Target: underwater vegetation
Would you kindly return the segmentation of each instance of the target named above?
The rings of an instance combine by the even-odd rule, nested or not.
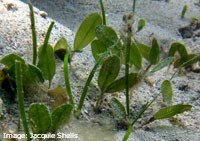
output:
[[[3,66],[0,71],[1,88],[10,95],[12,102],[17,96],[19,115],[28,141],[32,140],[30,136],[31,132],[38,134],[56,133],[61,126],[70,122],[70,115],[79,118],[92,80],[95,74],[98,73],[97,83],[100,91],[94,107],[95,114],[101,114],[104,96],[117,92],[123,92],[126,98],[125,105],[121,101],[113,96],[110,102],[114,119],[121,125],[126,127],[127,131],[122,140],[127,141],[133,130],[134,125],[157,98],[157,94],[144,105],[135,118],[131,117],[130,99],[130,95],[135,87],[140,87],[141,82],[145,81],[150,74],[154,74],[165,67],[173,66],[175,71],[171,78],[163,81],[160,87],[160,93],[163,99],[163,103],[162,108],[158,108],[155,114],[151,115],[151,118],[147,120],[146,124],[162,119],[169,118],[186,111],[191,110],[192,106],[188,104],[184,104],[180,103],[175,105],[173,102],[173,90],[171,81],[181,70],[199,61],[200,55],[193,53],[188,53],[187,48],[181,42],[175,42],[171,44],[166,56],[162,59],[159,41],[155,38],[153,38],[150,46],[137,41],[134,36],[138,32],[145,28],[146,24],[144,19],[134,21],[134,17],[136,0],[133,0],[133,4],[131,12],[123,17],[123,21],[125,26],[125,32],[118,34],[113,27],[107,25],[103,0],[100,0],[101,14],[97,13],[91,13],[83,20],[75,34],[73,47],[71,47],[65,38],[60,38],[56,43],[54,47],[48,43],[54,23],[55,22],[51,22],[46,33],[43,44],[37,48],[37,36],[36,32],[33,8],[31,3],[28,4],[30,9],[30,16],[32,36],[32,51],[33,49],[32,63],[28,63],[25,59],[13,53],[3,56],[0,61]],[[34,103],[30,105],[26,115],[24,103],[24,87],[34,84],[49,82],[48,89],[51,88],[52,81],[56,71],[56,60],[55,56],[57,56],[63,61],[66,95],[68,99],[65,103],[55,107],[50,111],[47,105],[40,103]],[[74,54],[83,52],[83,48],[88,47],[89,44],[91,47],[91,53],[95,62],[94,66],[90,72],[82,91],[79,101],[76,103],[71,89],[69,75],[69,64],[74,62],[72,60]],[[183,19],[187,9],[187,5],[182,12],[181,16]],[[135,28],[133,22],[137,22],[137,26]],[[56,87],[55,89],[59,91],[61,89]]]

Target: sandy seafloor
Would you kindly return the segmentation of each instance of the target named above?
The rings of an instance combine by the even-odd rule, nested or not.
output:
[[[171,0],[167,2],[164,0],[138,0],[134,19],[137,21],[141,18],[145,19],[146,25],[142,31],[134,35],[137,40],[146,44],[150,44],[150,39],[152,36],[157,38],[163,48],[167,50],[172,42],[177,41],[181,42],[187,46],[188,51],[192,51],[196,53],[200,53],[200,47],[199,28],[194,31],[194,36],[187,38],[182,37],[178,30],[180,28],[189,25],[192,17],[200,17],[200,2],[197,0]],[[200,141],[200,77],[199,73],[188,72],[185,74],[178,74],[172,81],[174,93],[174,104],[181,103],[191,104],[193,106],[192,110],[176,116],[175,121],[169,120],[160,120],[152,123],[140,129],[134,130],[129,140],[132,141]],[[35,13],[37,33],[38,33],[38,46],[42,43],[48,26],[51,21],[56,21],[50,38],[50,42],[53,46],[59,38],[64,36],[72,46],[75,33],[84,17],[91,12],[100,12],[99,4],[97,0],[34,0],[33,2]],[[30,62],[31,62],[31,36],[29,14],[29,10],[24,0],[0,0],[0,57],[9,53],[17,53]],[[59,131],[65,133],[73,132],[78,134],[79,138],[74,140],[87,141],[121,141],[125,131],[117,129],[114,125],[113,118],[108,114],[106,110],[103,110],[102,114],[95,114],[90,104],[94,102],[95,94],[99,92],[95,79],[91,85],[86,103],[82,112],[82,116],[80,120],[75,119],[68,125],[63,126]],[[75,54],[70,67],[70,76],[73,93],[75,97],[75,101],[78,102],[79,97],[87,77],[94,63],[90,50],[90,45],[79,54]],[[143,82],[140,87],[134,91],[131,102],[133,112],[137,113],[143,104],[153,96],[153,92],[158,93],[162,82],[166,79],[169,79],[174,72],[174,70],[167,71],[167,68],[166,68],[149,77],[153,85],[153,89]],[[105,6],[108,25],[119,31],[121,27],[123,15],[131,11],[132,0],[105,0]],[[17,104],[8,105],[1,100],[4,94],[0,89],[0,113],[2,114],[0,122],[0,140],[2,137],[2,133],[7,132],[16,133],[17,129],[18,119]],[[59,84],[64,86],[63,69],[62,61],[57,60],[57,66],[56,75],[53,80],[53,86]],[[32,95],[31,100],[27,98],[26,105],[30,104],[30,100],[43,102],[42,99],[47,96],[44,90],[36,90],[34,86],[30,92]],[[156,112],[160,102],[155,102],[143,117],[148,117],[152,112]],[[184,19],[180,18],[182,8],[186,4],[189,6]],[[125,97],[121,93],[117,96],[121,101],[125,101]],[[47,13],[46,19],[40,15],[43,11]],[[143,119],[141,119],[138,124],[139,125]],[[158,101],[162,98],[159,96]],[[8,7],[11,3],[11,8]],[[111,98],[108,95],[108,100]]]

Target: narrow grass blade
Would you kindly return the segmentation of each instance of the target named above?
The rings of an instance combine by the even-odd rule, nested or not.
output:
[[[133,4],[132,8],[133,12],[133,16],[134,16],[136,7],[136,0],[133,0]]]
[[[65,84],[67,92],[68,97],[69,97],[70,104],[73,106],[74,106],[73,95],[72,95],[70,82],[68,74],[69,74],[68,69],[68,61],[69,55],[70,54],[66,53],[64,59],[64,72]]]
[[[126,132],[123,138],[123,141],[127,141],[129,137],[132,132],[133,129],[133,125],[137,122],[140,117],[141,119],[141,117],[143,114],[155,100],[157,98],[155,97],[150,103],[146,103],[144,106],[133,121]]]
[[[174,57],[168,57],[163,60],[158,64],[151,70],[151,73],[153,73],[162,69],[173,62],[174,61]]]
[[[119,39],[118,41],[107,49],[98,60],[94,66],[92,70],[89,75],[89,76],[86,81],[85,85],[83,89],[83,91],[81,95],[81,97],[79,101],[78,107],[76,111],[76,116],[79,117],[80,115],[81,110],[83,106],[84,101],[86,97],[89,86],[94,75],[97,69],[102,62],[108,54],[116,45],[117,44],[119,43]]]
[[[129,23],[127,28],[128,28],[127,40],[126,51],[125,55],[126,59],[125,66],[125,79],[126,83],[125,81],[126,86],[125,90],[126,98],[126,107],[127,115],[131,114],[130,113],[130,109],[129,98],[129,71],[130,65],[129,67],[130,57],[130,51],[132,43],[132,39],[131,41],[132,35],[132,25],[130,24],[129,26]]]
[[[129,127],[126,132],[124,136],[122,141],[127,141],[132,132],[133,128],[134,127],[130,126]]]
[[[101,11],[102,11],[103,24],[106,25],[106,17],[105,12],[104,5],[102,0],[100,0]]]
[[[76,112],[76,116],[79,117],[80,115],[81,110],[83,106],[85,98],[86,98],[87,92],[91,81],[97,69],[102,62],[105,56],[104,54],[103,56],[101,56],[98,60],[90,73],[88,78],[87,79],[87,80],[83,89],[83,91],[81,95],[81,97],[79,101],[78,107]]]
[[[43,45],[46,47],[48,44],[48,43],[50,36],[54,23],[55,22],[51,22],[51,23],[47,31]]]
[[[40,68],[43,73],[44,78],[47,80],[49,80],[49,88],[51,85],[51,81],[55,73],[55,59],[54,54],[53,47],[48,44],[48,43],[50,36],[52,28],[53,28],[54,22],[51,22],[51,23],[47,31],[43,45],[39,48],[38,55],[39,59],[38,63],[38,67]]]
[[[31,3],[28,3],[30,11],[30,17],[31,25],[32,37],[32,41],[33,55],[33,62],[31,62],[35,65],[36,65],[37,59],[37,39],[35,25],[34,13],[33,8]]]
[[[17,91],[18,107],[19,112],[22,123],[24,130],[24,131],[27,136],[27,141],[31,141],[30,134],[27,121],[25,113],[24,101],[23,92],[22,75],[22,70],[21,63],[20,61],[16,61],[15,63],[16,75],[16,79]]]

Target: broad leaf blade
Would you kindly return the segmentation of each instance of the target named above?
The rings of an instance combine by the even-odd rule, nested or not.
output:
[[[38,55],[39,59],[38,66],[42,72],[44,77],[44,79],[51,81],[55,73],[55,59],[53,50],[52,46],[48,45],[45,47],[46,46],[41,46],[39,49]]]
[[[15,65],[15,62],[16,60],[22,62],[23,65],[25,63],[24,59],[23,59],[19,56],[15,54],[9,54],[0,59],[0,63],[3,64],[9,68]]]
[[[125,76],[123,77],[118,79],[114,81],[108,85],[105,91],[107,93],[112,93],[124,90],[126,86],[125,79],[126,81]],[[129,87],[131,87],[136,84],[137,84],[138,80],[138,73],[133,73],[129,74]]]
[[[114,116],[117,120],[122,120],[126,118],[126,112],[125,108],[119,100],[115,98],[112,98],[111,103],[112,108]]]
[[[100,88],[102,92],[104,92],[106,88],[111,82],[115,80],[118,75],[120,68],[120,59],[116,56],[111,56],[109,57],[104,61],[99,73],[98,81],[98,85]]]
[[[137,32],[141,31],[144,27],[145,25],[146,24],[144,19],[140,19],[138,23]]]
[[[34,65],[22,63],[21,66],[22,66],[23,80],[23,85],[27,85],[34,84],[38,82],[39,82],[43,83],[44,81],[43,75],[41,71],[38,67],[34,66]],[[15,78],[15,65],[12,66],[6,70],[10,77]]]
[[[54,47],[54,51],[57,56],[62,60],[64,60],[64,57],[67,51],[68,53],[70,51],[70,47],[66,39],[64,37],[59,39]]]
[[[108,26],[104,25],[100,25],[96,27],[95,32],[96,37],[108,47],[117,42],[118,38],[116,33],[114,29]]]
[[[200,55],[192,54],[188,54],[187,61],[182,64],[183,66],[183,67],[194,64],[195,63],[199,61],[200,61]]]
[[[187,52],[186,47],[182,44],[178,42],[176,42],[172,44],[169,51],[168,55],[170,56],[174,56],[177,51],[178,51],[178,52],[182,59],[184,56],[187,60]]]
[[[136,44],[134,43],[133,43],[130,49],[130,63],[136,65],[134,66],[138,69],[141,69],[142,65],[142,57],[140,52]]]
[[[151,48],[148,46],[144,44],[138,43],[137,44],[138,48],[142,56],[148,61],[149,61],[149,53]]]
[[[93,40],[95,36],[94,31],[97,25],[98,25],[102,24],[102,20],[100,15],[97,13],[93,13],[89,15],[88,15],[81,24],[77,32],[76,33],[74,41],[74,49],[75,51],[79,51],[87,45]]]
[[[173,62],[174,61],[174,57],[168,57],[163,60],[158,64],[151,70],[152,73],[158,71],[162,69]]]
[[[149,54],[149,59],[151,64],[156,64],[158,62],[159,58],[160,49],[158,43],[156,39],[154,38],[152,42],[152,46]]]
[[[41,70],[35,66],[30,64],[25,65],[24,63],[23,67],[23,71],[22,69],[24,77],[23,81],[25,85],[29,84],[33,84],[39,82],[43,83],[44,81],[44,80]]]
[[[31,125],[33,133],[38,134],[47,134],[45,133],[49,132],[49,130],[51,126],[51,118],[49,112],[47,108],[44,104],[33,104],[29,107],[28,114]]]
[[[175,65],[173,66],[178,67],[181,65],[185,62],[186,62],[188,58],[188,54],[185,46],[182,44],[178,42],[176,42],[172,44],[169,51],[168,56],[174,56],[176,52],[178,52],[180,56],[180,57],[179,61],[176,61]]]
[[[121,48],[121,43],[119,41],[117,34],[113,28],[105,25],[101,25],[97,26],[95,30],[95,34],[98,39],[103,45],[106,49],[112,46],[113,46],[113,49],[111,51],[113,54],[118,55],[120,54]]]
[[[181,18],[184,18],[185,16],[186,10],[187,12],[188,7],[189,6],[185,5],[184,6],[181,13]]]
[[[165,80],[162,84],[161,88],[161,92],[163,97],[163,101],[167,103],[167,105],[171,105],[173,101],[172,102],[173,96],[173,91],[171,83],[169,80]]]
[[[53,111],[51,115],[52,121],[52,125],[51,132],[54,133],[55,133],[60,126],[64,123],[68,122],[70,118],[73,107],[72,106],[68,104],[63,104],[65,105],[62,105],[57,108]]]
[[[191,110],[192,106],[190,105],[179,104],[172,106],[163,108],[159,110],[155,115],[154,113],[153,120],[161,119],[170,118],[174,116],[175,115],[182,113],[186,111]]]
[[[104,45],[106,44],[104,44],[99,40],[94,40],[91,45],[92,52],[93,56],[96,61],[99,59],[100,55],[104,53],[106,51],[107,47]]]

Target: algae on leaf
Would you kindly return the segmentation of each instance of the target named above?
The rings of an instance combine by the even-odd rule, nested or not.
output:
[[[166,102],[167,105],[171,105],[173,101],[173,91],[171,83],[169,80],[165,80],[162,84],[161,88],[161,92],[163,97],[163,101]]]
[[[44,104],[39,104],[39,103],[37,104],[33,104],[29,107],[28,114],[31,125],[32,130],[34,134],[46,134],[49,130],[51,126],[51,119],[50,114],[47,108]]]
[[[103,53],[107,50],[107,46],[102,42],[99,40],[94,40],[91,44],[92,53],[95,60],[98,61],[98,60]]]

